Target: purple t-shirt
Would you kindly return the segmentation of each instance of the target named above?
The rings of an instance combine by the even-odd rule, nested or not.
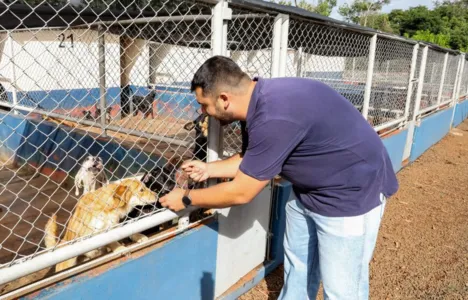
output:
[[[321,82],[302,78],[278,78],[270,79],[256,78],[257,83],[252,95],[247,114],[245,133],[248,144],[240,168],[242,172],[259,180],[270,180],[279,174],[291,183],[299,201],[312,212],[328,217],[340,217],[361,215],[380,205],[380,193],[389,198],[398,190],[398,182],[387,152],[379,136],[352,104],[335,90]]]

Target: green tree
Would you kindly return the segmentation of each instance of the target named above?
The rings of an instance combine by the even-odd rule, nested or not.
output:
[[[412,36],[411,37],[412,39],[420,41],[424,41],[436,44],[443,47],[450,48],[450,36],[442,33],[436,34],[433,33],[428,30],[419,30]]]
[[[346,3],[339,7],[339,14],[343,16],[348,22],[352,22],[363,26],[367,26],[369,17],[378,14],[381,10],[383,6],[389,4],[391,0],[356,0],[351,4]]]
[[[383,32],[394,33],[398,33],[398,31],[395,31],[393,27],[392,28],[392,23],[389,18],[389,15],[384,13],[380,13],[382,14],[373,14],[369,16],[368,17],[367,26]]]
[[[395,33],[412,38],[417,40],[431,42],[441,46],[464,51],[468,51],[468,0],[450,1],[443,1],[435,2],[435,7],[431,10],[424,6],[411,7],[407,10],[393,10],[389,15],[391,26]]]
[[[276,1],[272,0],[271,2],[274,2],[283,5],[294,6],[313,12],[317,13],[321,15],[328,16],[330,15],[333,9],[337,4],[337,0],[326,0],[308,1],[302,0],[296,1],[298,0],[292,1]]]
[[[389,14],[389,18],[392,22],[392,26],[396,31],[399,35],[409,34],[409,36],[415,35],[417,31],[426,31],[432,32],[437,34],[441,31],[443,27],[443,23],[439,16],[425,6],[418,6],[416,7],[412,7],[405,11],[400,9],[391,11]]]

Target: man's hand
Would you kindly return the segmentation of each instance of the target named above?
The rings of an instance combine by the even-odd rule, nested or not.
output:
[[[161,198],[160,197],[159,201],[162,206],[167,208],[175,212],[185,209],[185,207],[182,201],[185,191],[182,189],[176,188]]]
[[[206,180],[211,177],[210,176],[208,169],[209,169],[208,164],[201,161],[195,160],[191,160],[193,161],[187,161],[183,163],[181,167],[184,172],[193,180],[196,182],[201,182]]]

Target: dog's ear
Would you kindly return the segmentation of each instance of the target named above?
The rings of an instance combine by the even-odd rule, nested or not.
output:
[[[140,181],[144,183],[147,183],[148,182],[151,175],[150,172],[145,172]]]
[[[123,185],[119,184],[114,193],[114,199],[118,200],[117,207],[122,207],[126,205],[126,200],[124,196],[125,193],[128,189],[128,187]]]
[[[191,121],[189,122],[184,125],[184,129],[188,131],[191,131],[195,126],[195,122]]]

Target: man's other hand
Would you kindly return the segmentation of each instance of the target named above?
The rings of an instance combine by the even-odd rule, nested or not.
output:
[[[192,161],[187,161],[183,163],[181,167],[184,172],[193,180],[196,182],[201,182],[206,180],[210,177],[208,164],[201,161],[195,160],[190,160]]]

